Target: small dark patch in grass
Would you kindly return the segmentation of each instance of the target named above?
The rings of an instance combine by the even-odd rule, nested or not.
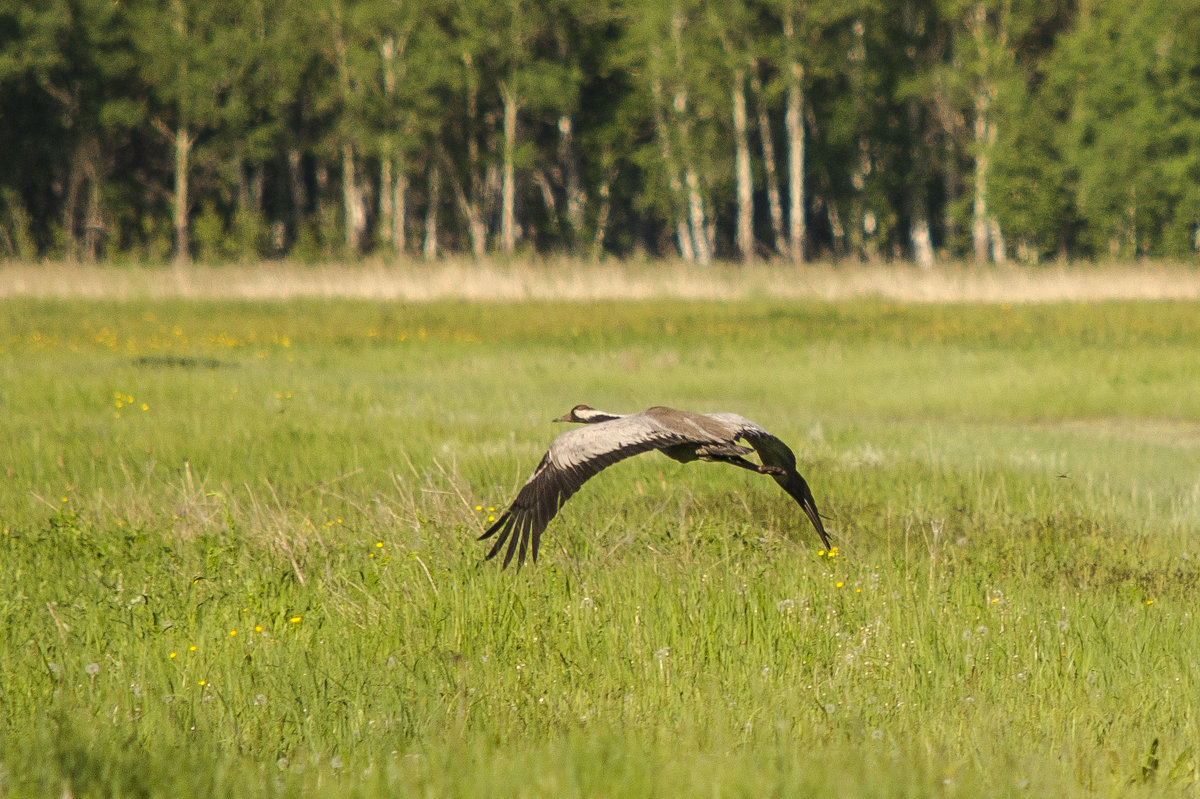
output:
[[[142,367],[157,368],[203,369],[216,369],[232,367],[235,363],[209,357],[200,357],[164,355],[160,356],[141,356],[134,360],[135,365]]]

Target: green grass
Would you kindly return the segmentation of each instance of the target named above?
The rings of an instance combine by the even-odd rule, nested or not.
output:
[[[1200,783],[1200,627],[1194,615],[1200,583],[1200,307],[1193,303],[904,307],[892,304],[533,303],[529,305],[7,301],[0,322],[0,796],[482,796],[1059,796],[1192,794]],[[822,556],[805,519],[771,481],[737,470],[646,455],[614,467],[586,486],[551,525],[537,567],[501,572],[474,539],[525,478],[556,431],[551,419],[579,402],[625,411],[656,404],[745,413],[793,444],[840,549]]]

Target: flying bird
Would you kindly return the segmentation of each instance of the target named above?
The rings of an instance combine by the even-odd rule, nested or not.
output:
[[[656,405],[636,414],[618,414],[601,411],[586,405],[577,405],[568,413],[553,421],[584,424],[556,436],[536,469],[506,511],[480,537],[480,541],[498,535],[486,559],[496,557],[508,542],[502,566],[506,568],[516,554],[518,566],[522,565],[529,550],[536,563],[541,535],[563,504],[590,478],[614,463],[643,452],[657,450],[682,464],[697,460],[729,464],[770,476],[797,502],[812,523],[827,550],[831,546],[809,486],[796,469],[796,456],[785,443],[749,419],[733,413],[700,414]],[[743,456],[756,452],[761,463],[754,463]],[[750,447],[736,443],[744,440]]]

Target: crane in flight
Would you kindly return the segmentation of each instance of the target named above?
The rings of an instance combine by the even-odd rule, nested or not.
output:
[[[516,554],[518,566],[523,564],[528,550],[536,563],[542,533],[564,503],[579,490],[586,481],[614,463],[639,453],[656,450],[683,464],[697,460],[729,464],[770,476],[798,503],[815,528],[827,550],[831,546],[809,485],[796,469],[796,456],[785,443],[749,419],[733,413],[700,414],[657,405],[635,414],[618,414],[601,411],[586,405],[577,405],[569,412],[553,421],[583,424],[556,437],[535,470],[505,512],[480,537],[480,541],[497,535],[487,559],[497,556],[508,542],[502,566],[506,568]],[[760,464],[743,457],[756,451]]]

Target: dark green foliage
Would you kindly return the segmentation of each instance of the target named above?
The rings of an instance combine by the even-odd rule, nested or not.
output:
[[[962,0],[664,2],[475,0],[123,0],[61,0],[32,4],[9,0],[0,6],[0,144],[12,157],[0,162],[0,258],[162,258],[175,245],[208,262],[287,256],[308,260],[376,254],[515,251],[668,255],[686,250],[677,239],[682,224],[718,257],[733,257],[736,191],[731,101],[735,85],[746,91],[755,249],[776,254],[796,187],[810,256],[886,259],[911,257],[918,224],[928,224],[934,246],[950,257],[969,255],[979,214],[1009,256],[1033,263],[1050,257],[1194,257],[1200,240],[1200,30],[1189,0],[1084,4]],[[791,186],[785,113],[791,80],[799,80],[806,154],[803,185]],[[783,197],[782,219],[767,210],[776,186]],[[183,203],[184,230],[172,207]]]

